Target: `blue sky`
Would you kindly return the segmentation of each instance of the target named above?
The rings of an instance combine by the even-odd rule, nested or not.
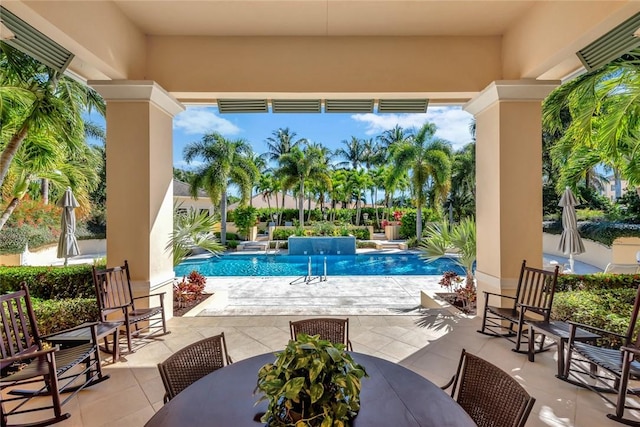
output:
[[[174,166],[184,168],[190,167],[183,161],[182,154],[187,143],[199,140],[206,132],[217,131],[227,138],[241,138],[251,143],[256,153],[260,154],[267,151],[265,140],[278,128],[287,128],[296,133],[298,138],[303,138],[320,143],[333,150],[342,146],[341,141],[350,140],[352,136],[359,138],[374,138],[385,130],[393,128],[397,124],[406,129],[419,127],[427,121],[435,123],[438,129],[437,136],[450,141],[456,150],[470,142],[469,125],[473,116],[465,112],[459,107],[429,107],[426,114],[345,114],[341,113],[303,114],[250,113],[240,114],[219,114],[216,107],[189,107],[184,111],[175,117],[173,129],[174,143]]]
[[[354,114],[332,113],[285,114],[265,113],[219,114],[216,107],[201,107],[190,107],[175,117],[173,122],[174,156],[174,166],[186,169],[195,165],[193,161],[190,167],[183,159],[184,148],[189,143],[199,140],[205,133],[217,131],[227,138],[234,139],[241,138],[251,143],[256,153],[260,154],[267,151],[265,140],[278,128],[288,128],[302,138],[321,143],[332,150],[342,147],[341,141],[350,140],[352,136],[359,138],[374,138],[385,130],[393,128],[396,124],[406,129],[419,127],[427,121],[435,123],[437,127],[437,136],[451,142],[455,150],[472,141],[468,130],[473,116],[463,111],[461,107],[443,106],[429,107],[426,113],[418,114]],[[93,114],[90,118],[99,123],[105,121]]]

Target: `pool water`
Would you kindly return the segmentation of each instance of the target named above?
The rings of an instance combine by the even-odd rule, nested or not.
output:
[[[197,259],[187,260],[175,267],[175,273],[178,277],[186,275],[195,270],[206,276],[307,276],[311,270],[311,276],[323,276],[326,261],[326,276],[351,276],[372,275],[376,276],[405,275],[440,275],[445,271],[453,270],[464,276],[464,271],[452,258],[444,258],[431,262],[427,262],[419,258],[418,254],[368,254],[346,255],[281,255],[269,254],[237,255],[233,254],[205,259]]]

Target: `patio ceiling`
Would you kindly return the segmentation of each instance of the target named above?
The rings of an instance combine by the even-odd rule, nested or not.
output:
[[[598,61],[612,52],[607,33],[640,12],[640,2],[629,0],[608,1],[382,0],[202,0],[195,1],[155,0],[38,1],[30,0],[4,0],[3,6],[75,56],[67,69],[82,80],[153,80],[183,103],[228,105],[227,111],[319,112],[341,111],[420,112],[428,104],[462,104],[497,80],[560,80],[583,68],[578,52]]]
[[[148,35],[222,36],[426,36],[430,35],[449,36],[477,36],[502,35],[536,2],[532,1],[486,1],[482,0],[464,1],[383,1],[307,0],[303,1],[279,0],[190,1],[186,2],[164,1],[115,0],[114,2],[124,14]]]

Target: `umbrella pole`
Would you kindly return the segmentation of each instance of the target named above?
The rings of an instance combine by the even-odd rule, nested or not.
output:
[[[572,274],[574,274],[574,261],[573,254],[570,254],[569,259],[570,269]]]

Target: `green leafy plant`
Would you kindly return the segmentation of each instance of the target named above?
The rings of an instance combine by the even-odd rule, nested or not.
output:
[[[475,221],[471,218],[464,218],[459,224],[450,225],[446,222],[437,223],[428,226],[425,232],[425,238],[418,248],[422,251],[420,257],[430,262],[445,256],[449,252],[453,251],[457,252],[457,256],[453,258],[456,262],[466,270],[466,286],[474,286],[474,279],[473,270],[476,259],[476,228]]]
[[[255,226],[258,220],[258,216],[257,209],[250,206],[244,207],[239,207],[234,210],[232,216],[235,224],[242,235],[246,237],[250,235],[250,231],[253,226]]]
[[[364,367],[354,362],[351,356],[345,352],[345,346],[320,339],[318,335],[312,336],[299,334],[297,340],[290,340],[284,351],[277,354],[275,362],[264,365],[259,371],[256,392],[260,391],[264,394],[258,401],[269,400],[269,406],[261,421],[272,427],[294,426],[299,427],[326,427],[349,426],[360,409],[360,399],[361,379],[367,375]]]
[[[177,265],[193,252],[194,248],[199,248],[216,255],[224,250],[224,246],[221,245],[214,235],[213,231],[216,221],[205,212],[197,212],[194,210],[190,210],[186,213],[180,213],[178,210],[179,206],[174,206],[174,220],[173,231],[164,250],[173,250],[173,265]]]

